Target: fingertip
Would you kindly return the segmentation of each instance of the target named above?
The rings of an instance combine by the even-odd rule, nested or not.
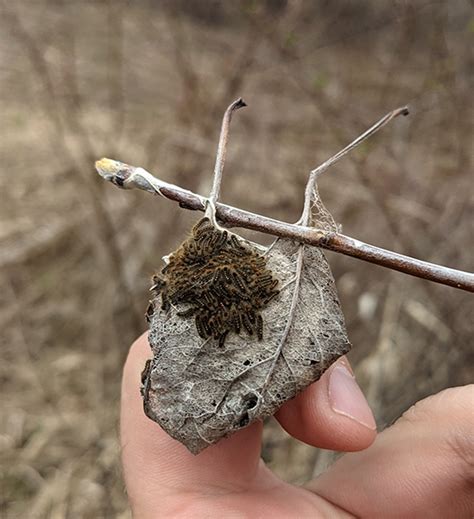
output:
[[[365,449],[372,444],[376,436],[376,424],[372,413],[365,398],[356,381],[346,358],[342,358],[327,370],[319,381],[311,385],[295,398],[283,405],[276,416],[280,423],[287,432],[301,441],[320,448],[342,451],[356,451]]]
[[[148,339],[148,332],[145,332],[133,342],[128,353],[124,366],[123,373],[123,380],[125,380],[127,376],[134,375],[136,371],[142,369],[147,359],[151,358],[152,354]]]

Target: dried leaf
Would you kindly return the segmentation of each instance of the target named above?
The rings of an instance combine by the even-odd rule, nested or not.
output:
[[[150,316],[151,323],[149,339],[154,356],[144,371],[142,391],[145,413],[173,437],[183,443],[192,453],[197,453],[222,438],[258,419],[274,414],[283,403],[292,398],[315,380],[339,357],[351,349],[332,274],[323,253],[318,249],[286,240],[277,240],[267,251],[267,267],[279,281],[280,294],[263,311],[263,339],[232,334],[227,337],[224,347],[220,347],[218,340],[200,338],[192,318],[182,318],[175,307],[157,310]],[[312,200],[327,227],[334,222],[314,191]],[[160,308],[160,301],[154,301],[154,308]],[[259,246],[247,242],[250,247]]]
[[[157,295],[145,315],[151,324],[149,338],[154,357],[147,362],[142,375],[142,391],[145,413],[194,453],[258,419],[268,416],[314,381],[339,357],[348,351],[350,347],[333,277],[321,250],[287,240],[278,240],[266,251],[267,263],[256,251],[263,248],[247,242],[248,250],[242,251],[216,223],[216,210],[225,159],[229,128],[233,111],[246,105],[240,97],[228,106],[223,118],[216,159],[212,189],[204,204],[206,216],[190,237],[171,257],[172,262],[163,278],[156,276],[156,289],[162,290],[161,298]],[[338,226],[321,201],[317,187],[318,176],[398,115],[408,115],[407,106],[391,111],[344,148],[310,172],[305,191],[303,213],[299,223],[304,226],[314,225],[324,231],[339,231]],[[103,158],[95,164],[101,176],[123,188],[137,187],[158,194],[167,186],[144,170]],[[251,337],[241,335],[242,327]],[[205,236],[198,236],[200,227]]]

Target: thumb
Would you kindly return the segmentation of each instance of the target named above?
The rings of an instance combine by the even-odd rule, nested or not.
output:
[[[359,517],[410,518],[470,518],[474,516],[474,415],[473,411],[474,385],[452,388],[419,402],[404,414],[396,424],[379,435],[375,443],[367,450],[352,454],[347,454],[337,462],[324,474],[310,484],[310,489],[335,504]]]

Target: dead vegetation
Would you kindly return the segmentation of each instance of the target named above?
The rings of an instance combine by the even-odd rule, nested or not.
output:
[[[144,1],[76,2],[23,0],[2,3],[0,25],[2,141],[1,146],[0,262],[3,289],[0,294],[2,410],[0,428],[1,512],[6,517],[129,517],[120,471],[117,437],[117,417],[121,368],[129,344],[146,326],[144,316],[150,275],[161,267],[161,255],[176,247],[198,216],[138,192],[122,194],[103,183],[93,171],[94,158],[109,156],[144,167],[177,184],[201,193],[208,193],[222,109],[237,95],[243,95],[250,107],[235,121],[221,200],[231,204],[290,222],[298,219],[307,173],[392,107],[409,103],[412,114],[339,163],[320,183],[321,194],[346,234],[433,262],[472,272],[472,156],[472,111],[469,86],[472,58],[467,51],[473,28],[468,1],[410,3],[368,2],[362,7],[349,2],[240,2],[223,8],[214,3],[156,4]],[[443,388],[468,382],[472,363],[472,304],[471,295],[329,253],[354,349],[351,357],[381,427],[391,422],[415,400]],[[264,459],[285,478],[299,483],[322,469],[332,456],[292,441],[270,421],[265,432]]]

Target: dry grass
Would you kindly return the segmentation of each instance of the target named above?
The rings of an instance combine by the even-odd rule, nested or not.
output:
[[[148,278],[160,264],[160,257],[176,245],[197,216],[141,193],[122,193],[101,182],[92,170],[93,159],[106,155],[147,168],[163,178],[200,192],[208,192],[222,109],[239,93],[250,106],[235,117],[223,189],[223,201],[290,221],[299,214],[306,173],[388,110],[405,103],[411,104],[412,116],[394,123],[363,148],[336,166],[321,182],[322,196],[347,234],[427,260],[472,271],[472,197],[472,159],[469,146],[472,139],[468,41],[473,36],[468,1],[412,3],[367,2],[362,6],[347,2],[243,2],[212,10],[206,2],[187,3],[188,13],[171,1],[158,8],[144,1],[69,2],[21,0],[2,4],[0,21],[1,156],[0,255],[3,288],[0,292],[2,415],[0,427],[1,496],[0,510],[5,518],[129,517],[120,471],[117,420],[121,366],[129,344],[146,327],[140,316],[147,303]],[[468,382],[472,363],[472,301],[468,294],[331,254],[329,258],[335,274],[354,347],[352,359],[381,426],[391,422],[415,400],[443,388]],[[287,438],[273,423],[267,424],[264,457],[286,479],[300,483],[321,470],[332,457]]]

